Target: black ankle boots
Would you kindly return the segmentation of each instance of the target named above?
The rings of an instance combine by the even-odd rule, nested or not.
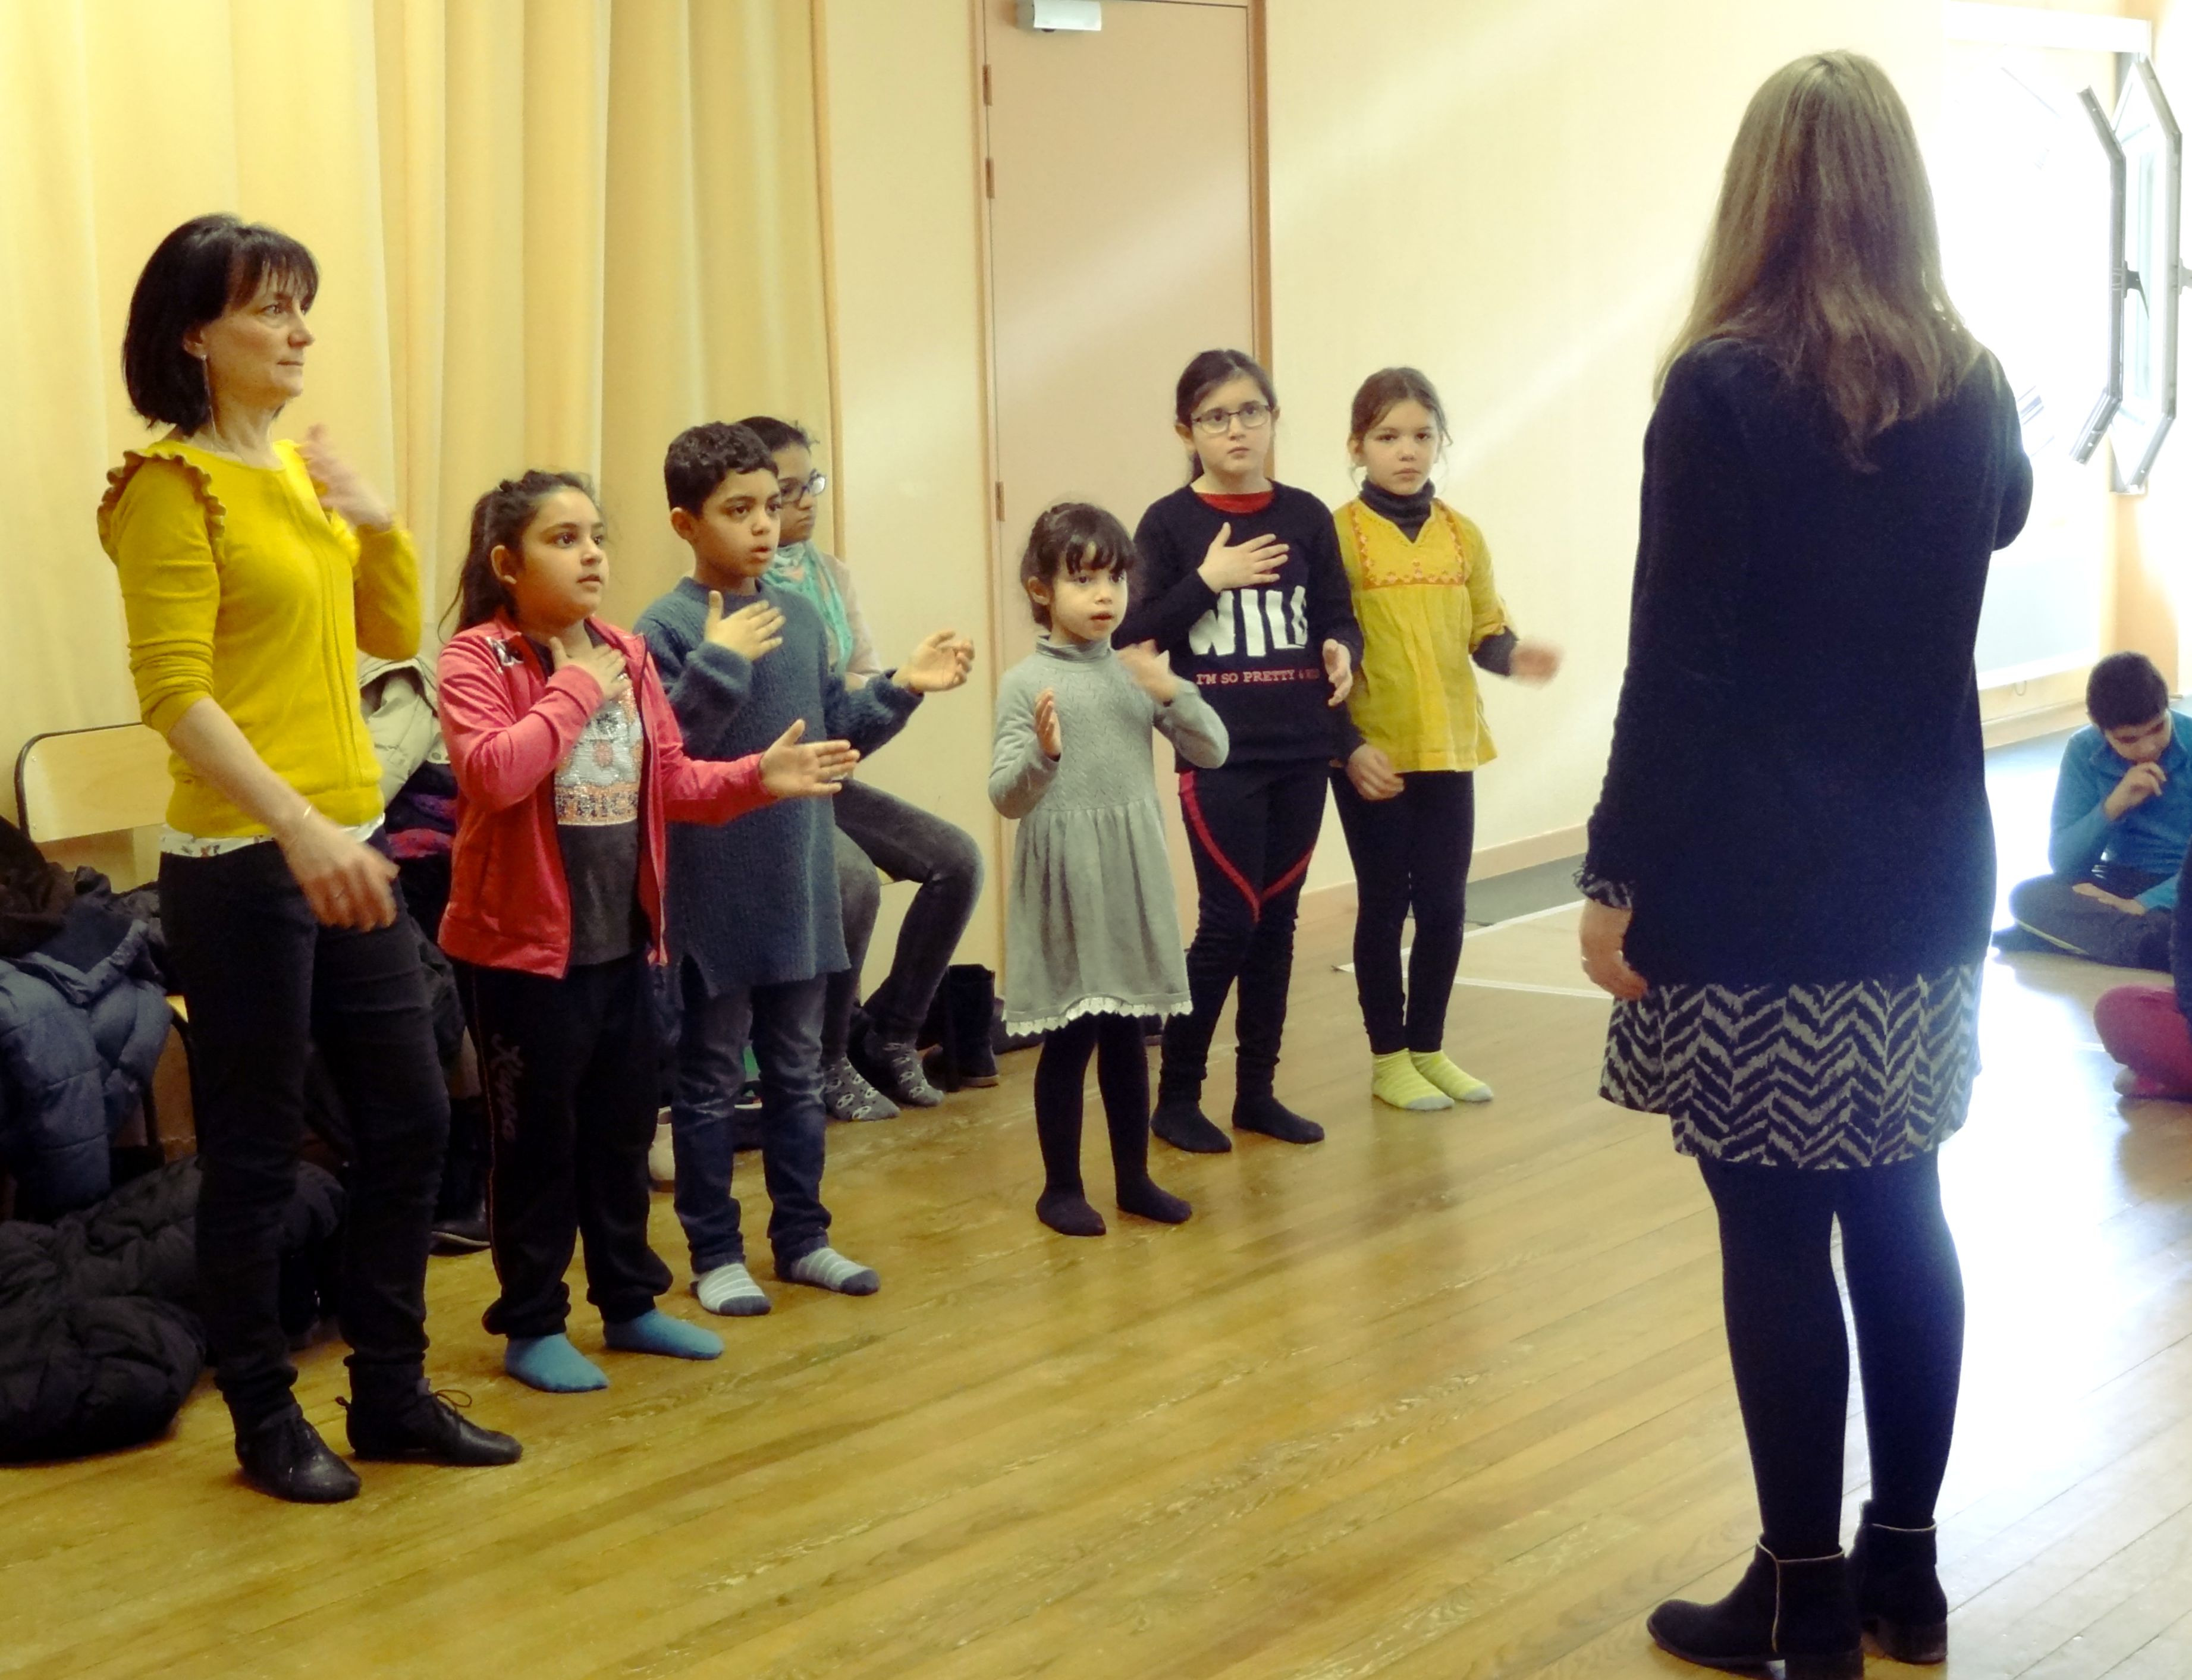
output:
[[[1721,1669],[1762,1669],[1778,1660],[1788,1680],[1861,1680],[1864,1666],[1861,1626],[1848,1561],[1840,1551],[1824,1557],[1778,1559],[1761,1545],[1744,1575],[1730,1595],[1712,1605],[1675,1600],[1662,1603],[1647,1620],[1647,1629],[1662,1649],[1687,1661]]]
[[[1921,1529],[1894,1528],[1878,1523],[1869,1502],[1849,1557],[1854,1591],[1864,1628],[1887,1656],[1906,1664],[1937,1664],[1945,1661],[1947,1601],[1937,1573],[1936,1530],[1932,1524]]]

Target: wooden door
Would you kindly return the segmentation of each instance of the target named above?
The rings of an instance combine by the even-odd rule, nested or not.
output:
[[[1172,429],[1172,391],[1180,370],[1198,351],[1223,346],[1257,351],[1256,202],[1251,64],[1253,17],[1247,0],[1105,0],[1100,31],[1041,35],[1017,26],[1015,0],[982,0],[983,79],[991,324],[1001,668],[1027,655],[1037,635],[1016,578],[1027,531],[1040,509],[1063,497],[1100,503],[1133,530],[1146,506],[1186,479],[1186,452]],[[1167,753],[1160,770],[1184,929],[1191,930],[1196,894]]]

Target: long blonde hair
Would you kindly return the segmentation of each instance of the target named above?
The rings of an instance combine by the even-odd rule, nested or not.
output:
[[[1862,467],[1871,442],[1890,426],[1922,414],[1954,393],[1982,353],[1944,288],[1932,195],[1908,110],[1884,71],[1872,59],[1843,51],[1801,57],[1770,76],[1750,101],[1728,158],[1715,217],[1700,262],[1695,302],[1659,373],[1698,343],[1730,338],[1757,345],[1793,380],[1819,390],[1839,423],[1844,454]]]

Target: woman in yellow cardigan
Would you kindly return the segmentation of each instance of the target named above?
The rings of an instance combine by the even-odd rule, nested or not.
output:
[[[159,873],[163,919],[191,1016],[201,1187],[196,1227],[201,1308],[246,1478],[277,1498],[317,1504],[351,1498],[360,1483],[298,1409],[277,1304],[279,1226],[294,1188],[308,1054],[316,1043],[343,1094],[355,1132],[339,1300],[354,1393],[346,1426],[356,1456],[480,1465],[513,1461],[517,1443],[468,1423],[431,1392],[424,1376],[425,1267],[448,1115],[415,932],[393,894],[394,865],[367,843],[381,823],[379,769],[354,688],[357,649],[389,660],[415,654],[421,622],[416,554],[384,501],[314,429],[301,446],[272,438],[275,419],[300,392],[318,271],[308,250],[277,231],[214,214],[180,226],[154,250],[133,294],[123,357],[132,405],[165,435],[124,457],[98,511],[100,540],[118,567],[142,717],[169,742],[174,783]]]
[[[1353,951],[1359,997],[1373,1054],[1373,1094],[1392,1107],[1422,1111],[1490,1100],[1492,1089],[1448,1059],[1442,1048],[1447,1006],[1459,958],[1474,824],[1473,771],[1494,756],[1471,665],[1536,683],[1556,674],[1560,656],[1550,646],[1517,639],[1493,583],[1490,557],[1477,528],[1435,497],[1430,472],[1447,431],[1441,404],[1429,380],[1413,368],[1390,368],[1371,376],[1356,392],[1350,417],[1350,455],[1366,475],[1361,494],[1333,515],[1365,650],[1349,708],[1354,735],[1332,780],[1357,882],[1359,913]],[[1416,931],[1404,989],[1401,957],[1402,925],[1413,913]]]

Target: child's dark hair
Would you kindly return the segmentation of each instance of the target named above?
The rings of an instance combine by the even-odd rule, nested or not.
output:
[[[2090,721],[2104,731],[2149,723],[2169,708],[2168,686],[2159,670],[2146,655],[2127,650],[2108,655],[2095,665],[2087,681],[2086,702]]]
[[[1424,374],[1413,367],[1396,366],[1378,370],[1363,381],[1352,400],[1349,441],[1358,445],[1392,409],[1403,402],[1414,401],[1430,413],[1441,443],[1451,442],[1446,414],[1434,386]]]
[[[1032,584],[1053,585],[1061,573],[1077,580],[1103,572],[1124,580],[1133,573],[1138,556],[1133,540],[1118,518],[1099,506],[1085,502],[1059,501],[1045,509],[1034,521],[1020,563],[1019,576],[1024,593]],[[1051,623],[1048,609],[1028,596],[1035,622],[1047,629]]]
[[[320,281],[315,259],[303,244],[277,230],[220,213],[197,217],[175,228],[157,247],[140,273],[131,300],[123,349],[123,377],[132,407],[150,423],[167,423],[187,433],[201,429],[211,417],[211,392],[206,365],[183,347],[184,335],[253,298],[269,278],[309,311]]]
[[[748,426],[714,422],[690,427],[672,440],[665,456],[664,474],[669,506],[698,515],[707,500],[728,477],[756,471],[776,472],[773,450]]]
[[[517,478],[504,480],[477,500],[471,512],[466,553],[459,576],[455,602],[460,631],[491,620],[499,611],[515,609],[509,591],[494,570],[492,556],[498,546],[517,552],[541,503],[553,493],[567,489],[578,490],[599,504],[591,483],[577,472],[531,470]]]
[[[1270,376],[1253,357],[1239,350],[1217,349],[1201,352],[1190,362],[1177,382],[1175,394],[1175,418],[1179,426],[1192,431],[1195,414],[1212,392],[1236,378],[1246,377],[1254,380],[1266,403],[1276,412],[1278,405]],[[1200,475],[1199,453],[1190,457],[1189,479],[1190,483]]]
[[[794,446],[812,450],[814,440],[806,430],[796,423],[772,416],[756,415],[740,420],[737,426],[755,433],[773,456],[775,453]]]

